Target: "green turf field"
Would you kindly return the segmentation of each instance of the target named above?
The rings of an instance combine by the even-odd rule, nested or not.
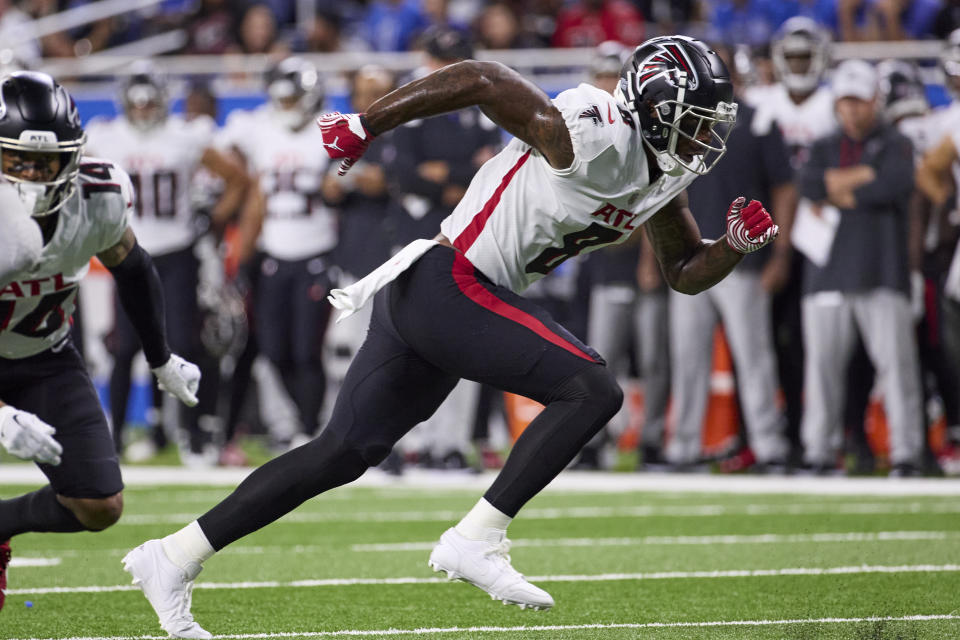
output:
[[[477,500],[478,490],[449,488],[429,492],[415,487],[342,488],[309,502],[279,522],[236,543],[208,562],[194,592],[194,617],[217,637],[254,638],[366,637],[370,638],[505,639],[747,638],[778,639],[850,638],[860,640],[960,639],[960,496],[843,496],[657,492],[569,492],[549,490],[535,499],[511,526],[513,565],[553,595],[558,605],[547,613],[502,606],[471,585],[441,581],[425,564],[433,541]],[[16,538],[6,607],[0,614],[0,639],[165,637],[147,603],[121,568],[120,557],[139,542],[171,532],[228,494],[229,488],[212,486],[132,487],[126,489],[126,513],[120,524],[101,534],[30,534]],[[0,496],[19,495],[27,487],[0,486]]]

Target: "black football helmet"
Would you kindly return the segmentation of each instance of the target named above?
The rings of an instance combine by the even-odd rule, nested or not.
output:
[[[120,98],[125,118],[135,128],[144,132],[149,131],[163,124],[169,115],[169,104],[168,83],[165,75],[148,61],[138,61],[133,67],[130,74],[123,84]]]
[[[65,89],[46,73],[20,71],[0,78],[0,158],[3,162],[2,177],[16,188],[21,198],[33,216],[40,217],[52,214],[60,209],[75,192],[80,160],[86,138],[75,102]],[[26,153],[59,154],[59,168],[49,180],[33,181],[8,173],[9,163],[8,155],[23,158]],[[29,160],[18,160],[16,164],[30,164]]]
[[[651,39],[638,46],[622,67],[620,80],[614,96],[629,110],[637,116],[644,142],[656,156],[659,167],[667,174],[679,175],[685,170],[703,175],[714,167],[726,150],[726,140],[736,119],[737,105],[733,100],[733,87],[729,72],[721,58],[703,42],[686,36],[664,36]],[[691,141],[701,153],[685,157],[677,152],[677,144],[681,137]]]
[[[322,79],[316,67],[305,59],[297,57],[289,57],[272,66],[267,72],[265,82],[270,101],[274,108],[276,118],[290,130],[299,130],[312,121],[321,108],[325,95]]]
[[[814,20],[803,16],[796,16],[785,21],[773,38],[771,46],[771,57],[776,75],[789,91],[801,94],[811,93],[818,87],[827,69],[829,62],[830,36]],[[800,63],[801,69],[792,66],[790,59],[808,59],[806,64]]]
[[[893,123],[905,117],[925,115],[929,110],[929,103],[926,96],[926,90],[916,66],[908,61],[890,59],[883,61],[878,65],[877,70],[880,80],[880,92],[882,103],[883,115],[888,122]]]

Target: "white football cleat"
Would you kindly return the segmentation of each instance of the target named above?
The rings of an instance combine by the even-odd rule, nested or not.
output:
[[[122,560],[124,569],[133,576],[133,584],[140,587],[150,604],[158,615],[161,627],[173,637],[200,640],[211,639],[212,635],[195,622],[190,611],[193,585],[193,581],[203,568],[199,564],[193,563],[186,572],[173,563],[167,556],[162,547],[161,541],[156,539],[145,542],[128,553]]]
[[[431,553],[428,564],[435,572],[445,572],[450,580],[461,580],[472,584],[489,593],[492,599],[500,600],[505,604],[516,604],[523,609],[546,610],[554,606],[554,600],[548,593],[529,582],[511,566],[509,552],[510,541],[503,536],[496,542],[484,540],[471,540],[463,536],[452,527],[443,534]]]

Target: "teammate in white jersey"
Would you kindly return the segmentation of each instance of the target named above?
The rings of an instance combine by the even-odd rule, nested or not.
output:
[[[772,241],[778,230],[761,204],[737,199],[728,210],[725,238],[703,241],[686,203],[684,187],[711,167],[725,149],[725,131],[737,114],[728,72],[719,57],[698,40],[674,35],[642,43],[625,63],[616,97],[584,83],[552,100],[517,73],[498,63],[465,60],[398,88],[372,105],[365,114],[331,114],[320,119],[323,144],[332,157],[343,158],[342,172],[361,156],[374,135],[413,120],[475,105],[517,138],[479,170],[462,200],[434,240],[417,240],[372,274],[338,295],[336,305],[356,307],[379,287],[367,338],[349,369],[329,423],[317,439],[258,468],[228,498],[182,530],[166,538],[147,542],[125,556],[124,564],[160,616],[162,626],[175,637],[210,638],[189,616],[190,583],[213,552],[278,518],[312,496],[355,479],[386,456],[395,441],[436,409],[461,376],[535,399],[547,406],[523,433],[491,488],[463,520],[444,533],[430,557],[430,566],[483,588],[494,598],[526,608],[547,609],[555,603],[549,594],[526,581],[509,563],[506,527],[520,508],[552,480],[621,406],[622,392],[599,356],[517,293],[568,257],[626,239],[644,223],[670,286],[690,294],[711,286],[728,274],[744,255]]]
[[[0,181],[11,185],[43,234],[39,261],[12,274],[0,293],[0,438],[4,440],[9,420],[51,432],[49,425],[56,426],[56,439],[63,453],[48,456],[39,467],[51,483],[42,489],[13,499],[0,500],[0,604],[2,608],[11,537],[26,532],[100,531],[114,524],[121,515],[123,485],[110,431],[82,359],[69,339],[75,293],[94,255],[113,273],[124,305],[132,317],[159,385],[187,404],[195,404],[200,374],[195,366],[169,351],[162,321],[163,300],[158,279],[149,255],[139,245],[128,223],[133,202],[129,177],[112,162],[82,157],[86,137],[73,99],[49,75],[20,71],[0,79]]]
[[[177,432],[182,457],[188,462],[202,462],[207,436],[199,427],[205,416],[215,415],[218,362],[204,357],[199,335],[200,319],[196,293],[199,264],[194,248],[200,227],[191,196],[196,177],[202,168],[223,179],[223,193],[210,212],[210,224],[215,229],[222,229],[230,215],[239,207],[247,190],[248,178],[240,166],[212,147],[216,124],[211,117],[201,116],[188,120],[170,112],[168,90],[164,76],[147,63],[139,63],[122,87],[120,99],[123,111],[122,116],[109,120],[95,120],[86,127],[91,154],[117,162],[129,172],[135,193],[135,204],[131,227],[155,261],[167,302],[165,323],[172,348],[200,364],[204,373],[198,408],[184,412],[180,422],[183,429]],[[118,307],[115,324],[107,343],[114,360],[110,383],[110,404],[117,452],[121,452],[133,361],[140,348],[136,333],[127,316]],[[147,443],[163,444],[164,432],[158,428]]]
[[[795,17],[786,21],[774,37],[771,46],[771,57],[778,82],[772,85],[755,87],[745,91],[745,99],[757,110],[753,126],[757,135],[764,135],[768,127],[774,124],[780,127],[784,140],[791,152],[791,163],[796,171],[806,161],[808,149],[815,139],[825,136],[837,128],[833,98],[829,88],[821,84],[829,63],[829,36],[811,18]]]
[[[309,126],[319,112],[324,96],[322,80],[316,68],[305,60],[295,57],[283,60],[268,71],[265,83],[271,101],[252,112],[235,111],[228,120],[222,135],[222,143],[238,150],[246,160],[249,171],[257,177],[266,202],[259,245],[262,255],[254,293],[254,327],[258,347],[280,373],[286,389],[296,406],[302,431],[299,440],[315,435],[326,381],[322,361],[322,342],[329,316],[325,298],[330,288],[327,273],[337,241],[336,215],[321,199],[321,185],[330,160],[315,148],[316,131]]]

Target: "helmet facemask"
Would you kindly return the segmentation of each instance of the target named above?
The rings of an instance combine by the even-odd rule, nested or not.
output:
[[[22,132],[19,140],[0,138],[0,170],[4,179],[13,186],[33,217],[40,218],[56,213],[76,191],[80,159],[86,139],[85,134],[78,140],[58,142],[54,133],[49,131],[27,131]],[[55,157],[59,162],[59,167],[48,176],[40,176],[45,179],[33,180],[22,177],[23,172],[32,169],[42,174],[45,167],[49,167]]]
[[[700,175],[706,174],[715,166],[726,152],[726,141],[735,124],[738,107],[737,103],[721,101],[713,108],[692,105],[684,101],[687,91],[687,73],[680,71],[672,70],[673,82],[677,87],[677,99],[667,99],[656,102],[649,101],[639,108],[635,99],[638,79],[635,73],[629,72],[623,77],[615,93],[615,97],[637,115],[641,125],[642,137],[647,148],[655,154],[659,168],[666,174],[677,176],[687,171]],[[687,147],[687,152],[678,148],[681,144]]]
[[[771,56],[776,76],[791,93],[808,94],[817,89],[829,64],[829,40],[826,34],[813,22],[805,18],[793,18],[784,25],[782,34],[775,38],[771,47]],[[806,59],[806,65],[796,64],[800,59]]]
[[[284,74],[270,81],[267,88],[267,92],[274,110],[276,120],[285,127],[293,131],[300,130],[313,119],[319,109],[323,99],[323,93],[319,75],[314,69],[307,68],[300,71]]]
[[[160,126],[166,121],[168,114],[168,101],[166,93],[162,87],[152,82],[138,82],[129,85],[123,92],[123,102],[124,114],[129,123],[136,129],[144,133],[148,132]]]

